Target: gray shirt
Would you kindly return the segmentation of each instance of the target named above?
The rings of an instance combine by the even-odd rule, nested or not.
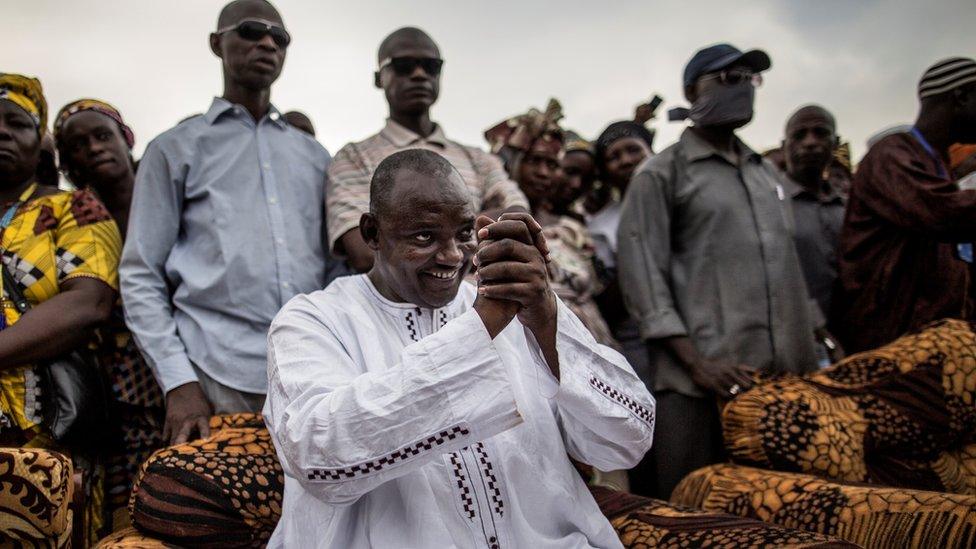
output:
[[[226,387],[253,393],[265,393],[267,384],[266,336],[271,322],[282,305],[295,295],[321,289],[337,266],[325,253],[324,209],[325,175],[331,156],[317,141],[286,124],[274,106],[257,124],[245,108],[216,97],[209,110],[172,128],[150,143],[141,161],[136,180],[127,237],[120,265],[121,290],[127,324],[165,392],[197,379],[192,364]]]
[[[727,358],[761,370],[777,372],[805,372],[816,368],[811,311],[792,236],[792,225],[775,169],[738,139],[739,158],[726,157],[686,128],[678,142],[640,165],[626,193],[619,231],[618,269],[626,305],[640,326],[641,335],[646,341],[686,335],[705,358]],[[705,396],[686,371],[662,345],[649,345],[655,390],[672,390],[690,396]]]
[[[792,180],[788,175],[782,174],[783,184],[787,194],[791,199],[792,210],[795,226],[795,241],[800,263],[811,298],[815,300],[821,312],[825,315],[829,315],[831,298],[837,275],[837,250],[840,232],[844,220],[845,206],[843,198],[827,184],[827,193],[818,195],[806,189]]]

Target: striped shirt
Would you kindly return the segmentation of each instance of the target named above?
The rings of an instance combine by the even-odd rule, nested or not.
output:
[[[509,178],[498,158],[477,148],[463,145],[448,139],[438,124],[426,139],[391,120],[387,120],[385,127],[377,134],[357,143],[349,143],[336,154],[328,170],[327,203],[329,247],[338,254],[342,250],[336,250],[336,243],[347,232],[358,227],[361,214],[368,212],[370,182],[373,172],[384,158],[398,151],[409,148],[421,148],[434,151],[445,157],[459,172],[475,199],[476,205],[481,211],[498,208],[505,209],[518,206],[528,209],[527,200],[514,181]]]

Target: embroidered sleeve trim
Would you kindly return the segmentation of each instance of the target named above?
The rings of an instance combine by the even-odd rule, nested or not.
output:
[[[415,457],[421,454],[470,433],[467,423],[462,422],[444,430],[440,431],[379,458],[345,467],[335,468],[316,468],[307,470],[307,478],[311,481],[339,482],[374,474]]]
[[[627,396],[594,375],[590,376],[589,384],[610,400],[628,409],[634,415],[649,426],[653,427],[654,423],[654,415],[652,411]]]

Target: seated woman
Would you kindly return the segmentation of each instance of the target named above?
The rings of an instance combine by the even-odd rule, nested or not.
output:
[[[89,191],[62,192],[55,188],[37,184],[35,179],[43,136],[46,130],[47,107],[39,80],[14,74],[0,74],[0,212],[0,248],[3,263],[31,305],[31,309],[21,316],[13,305],[8,287],[2,292],[3,314],[0,321],[0,446],[59,448],[42,422],[37,366],[87,343],[96,327],[108,320],[117,292],[121,239],[116,225],[101,202]],[[84,490],[93,492],[87,500],[94,505],[100,502],[98,470],[88,456],[70,452],[73,459],[87,474]],[[99,513],[92,513],[86,519],[93,533],[101,524]],[[82,523],[82,517],[75,517],[75,525]]]
[[[116,300],[109,322],[100,331],[99,359],[112,388],[121,421],[120,446],[108,456],[106,486],[106,515],[112,518],[112,530],[128,524],[126,508],[133,481],[141,465],[153,451],[163,446],[162,430],[164,421],[163,395],[153,375],[126,326],[120,300]],[[134,135],[117,110],[109,104],[93,99],[82,99],[65,105],[55,118],[53,128],[58,148],[61,169],[77,188],[90,190],[102,200],[124,236],[135,177],[135,165],[131,152],[134,142]]]
[[[535,109],[505,121],[486,131],[485,136],[494,152],[502,157],[510,177],[515,180],[528,199],[533,217],[543,226],[543,233],[549,246],[550,258],[549,268],[551,284],[555,292],[579,318],[599,343],[613,347],[618,346],[592,298],[595,292],[597,279],[593,267],[593,246],[588,232],[584,226],[572,217],[554,214],[552,210],[552,201],[558,192],[554,189],[563,143],[563,132],[557,122],[562,116],[561,107],[555,100],[551,100],[545,114]]]

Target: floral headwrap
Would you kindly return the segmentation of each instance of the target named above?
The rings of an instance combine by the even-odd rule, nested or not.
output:
[[[853,166],[851,160],[850,142],[843,142],[836,146],[833,153],[833,160],[846,169],[848,173],[853,173]]]
[[[591,156],[595,156],[595,150],[593,144],[583,138],[575,132],[570,130],[564,130],[564,140],[563,149],[565,153],[576,152],[578,151],[587,153]]]
[[[562,147],[563,139],[563,132],[558,123],[563,117],[561,104],[556,100],[551,98],[544,113],[532,107],[527,113],[510,118],[498,124],[486,131],[484,135],[491,147],[492,152],[497,154],[506,146],[521,152],[527,152],[540,140],[549,147],[557,154]]]
[[[54,132],[56,140],[60,141],[60,134],[64,124],[69,117],[83,111],[94,111],[105,115],[114,120],[119,127],[128,146],[131,150],[135,143],[134,135],[131,129],[124,121],[119,111],[113,106],[106,102],[95,99],[80,99],[66,105],[59,111],[54,123]]]
[[[0,100],[7,100],[17,105],[28,113],[32,117],[40,135],[46,133],[47,115],[47,103],[43,93],[42,85],[38,79],[11,73],[0,73]]]

